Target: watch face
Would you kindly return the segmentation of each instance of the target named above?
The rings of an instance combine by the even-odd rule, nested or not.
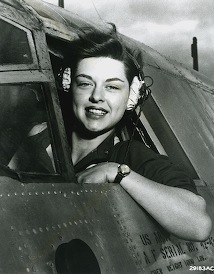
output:
[[[124,164],[122,164],[121,166],[120,164],[119,170],[120,168],[120,172],[124,175],[128,175],[130,173],[130,169],[129,166],[128,166]]]

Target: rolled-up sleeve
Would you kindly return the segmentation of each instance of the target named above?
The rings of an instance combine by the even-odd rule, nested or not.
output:
[[[129,165],[132,170],[141,175],[156,182],[169,186],[181,188],[188,190],[196,194],[198,194],[196,187],[193,180],[179,167],[171,162],[169,158],[163,155],[157,154],[142,143],[137,141],[132,141],[130,146],[128,152],[125,163]],[[112,151],[111,156],[111,160],[116,162],[123,163],[125,153],[128,146],[128,142],[123,142],[116,145]]]

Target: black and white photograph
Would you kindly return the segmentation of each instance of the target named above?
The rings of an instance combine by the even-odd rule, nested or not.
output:
[[[193,0],[117,0],[0,0],[0,202],[1,226],[0,273],[5,274],[142,274],[165,274],[214,273],[214,267],[214,112],[214,47],[214,29],[213,16],[214,6],[212,0],[199,1]]]

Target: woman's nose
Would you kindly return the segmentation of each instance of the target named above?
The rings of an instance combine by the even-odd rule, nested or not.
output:
[[[102,87],[99,87],[98,86],[94,87],[94,88],[89,99],[92,103],[93,101],[93,103],[102,101],[103,102],[104,100],[104,96],[105,98],[104,93],[104,89],[103,91]]]

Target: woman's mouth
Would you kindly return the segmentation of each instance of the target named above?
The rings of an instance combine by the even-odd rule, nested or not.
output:
[[[98,118],[102,117],[108,113],[105,109],[101,108],[87,107],[86,110],[86,115],[90,117],[91,118]]]

